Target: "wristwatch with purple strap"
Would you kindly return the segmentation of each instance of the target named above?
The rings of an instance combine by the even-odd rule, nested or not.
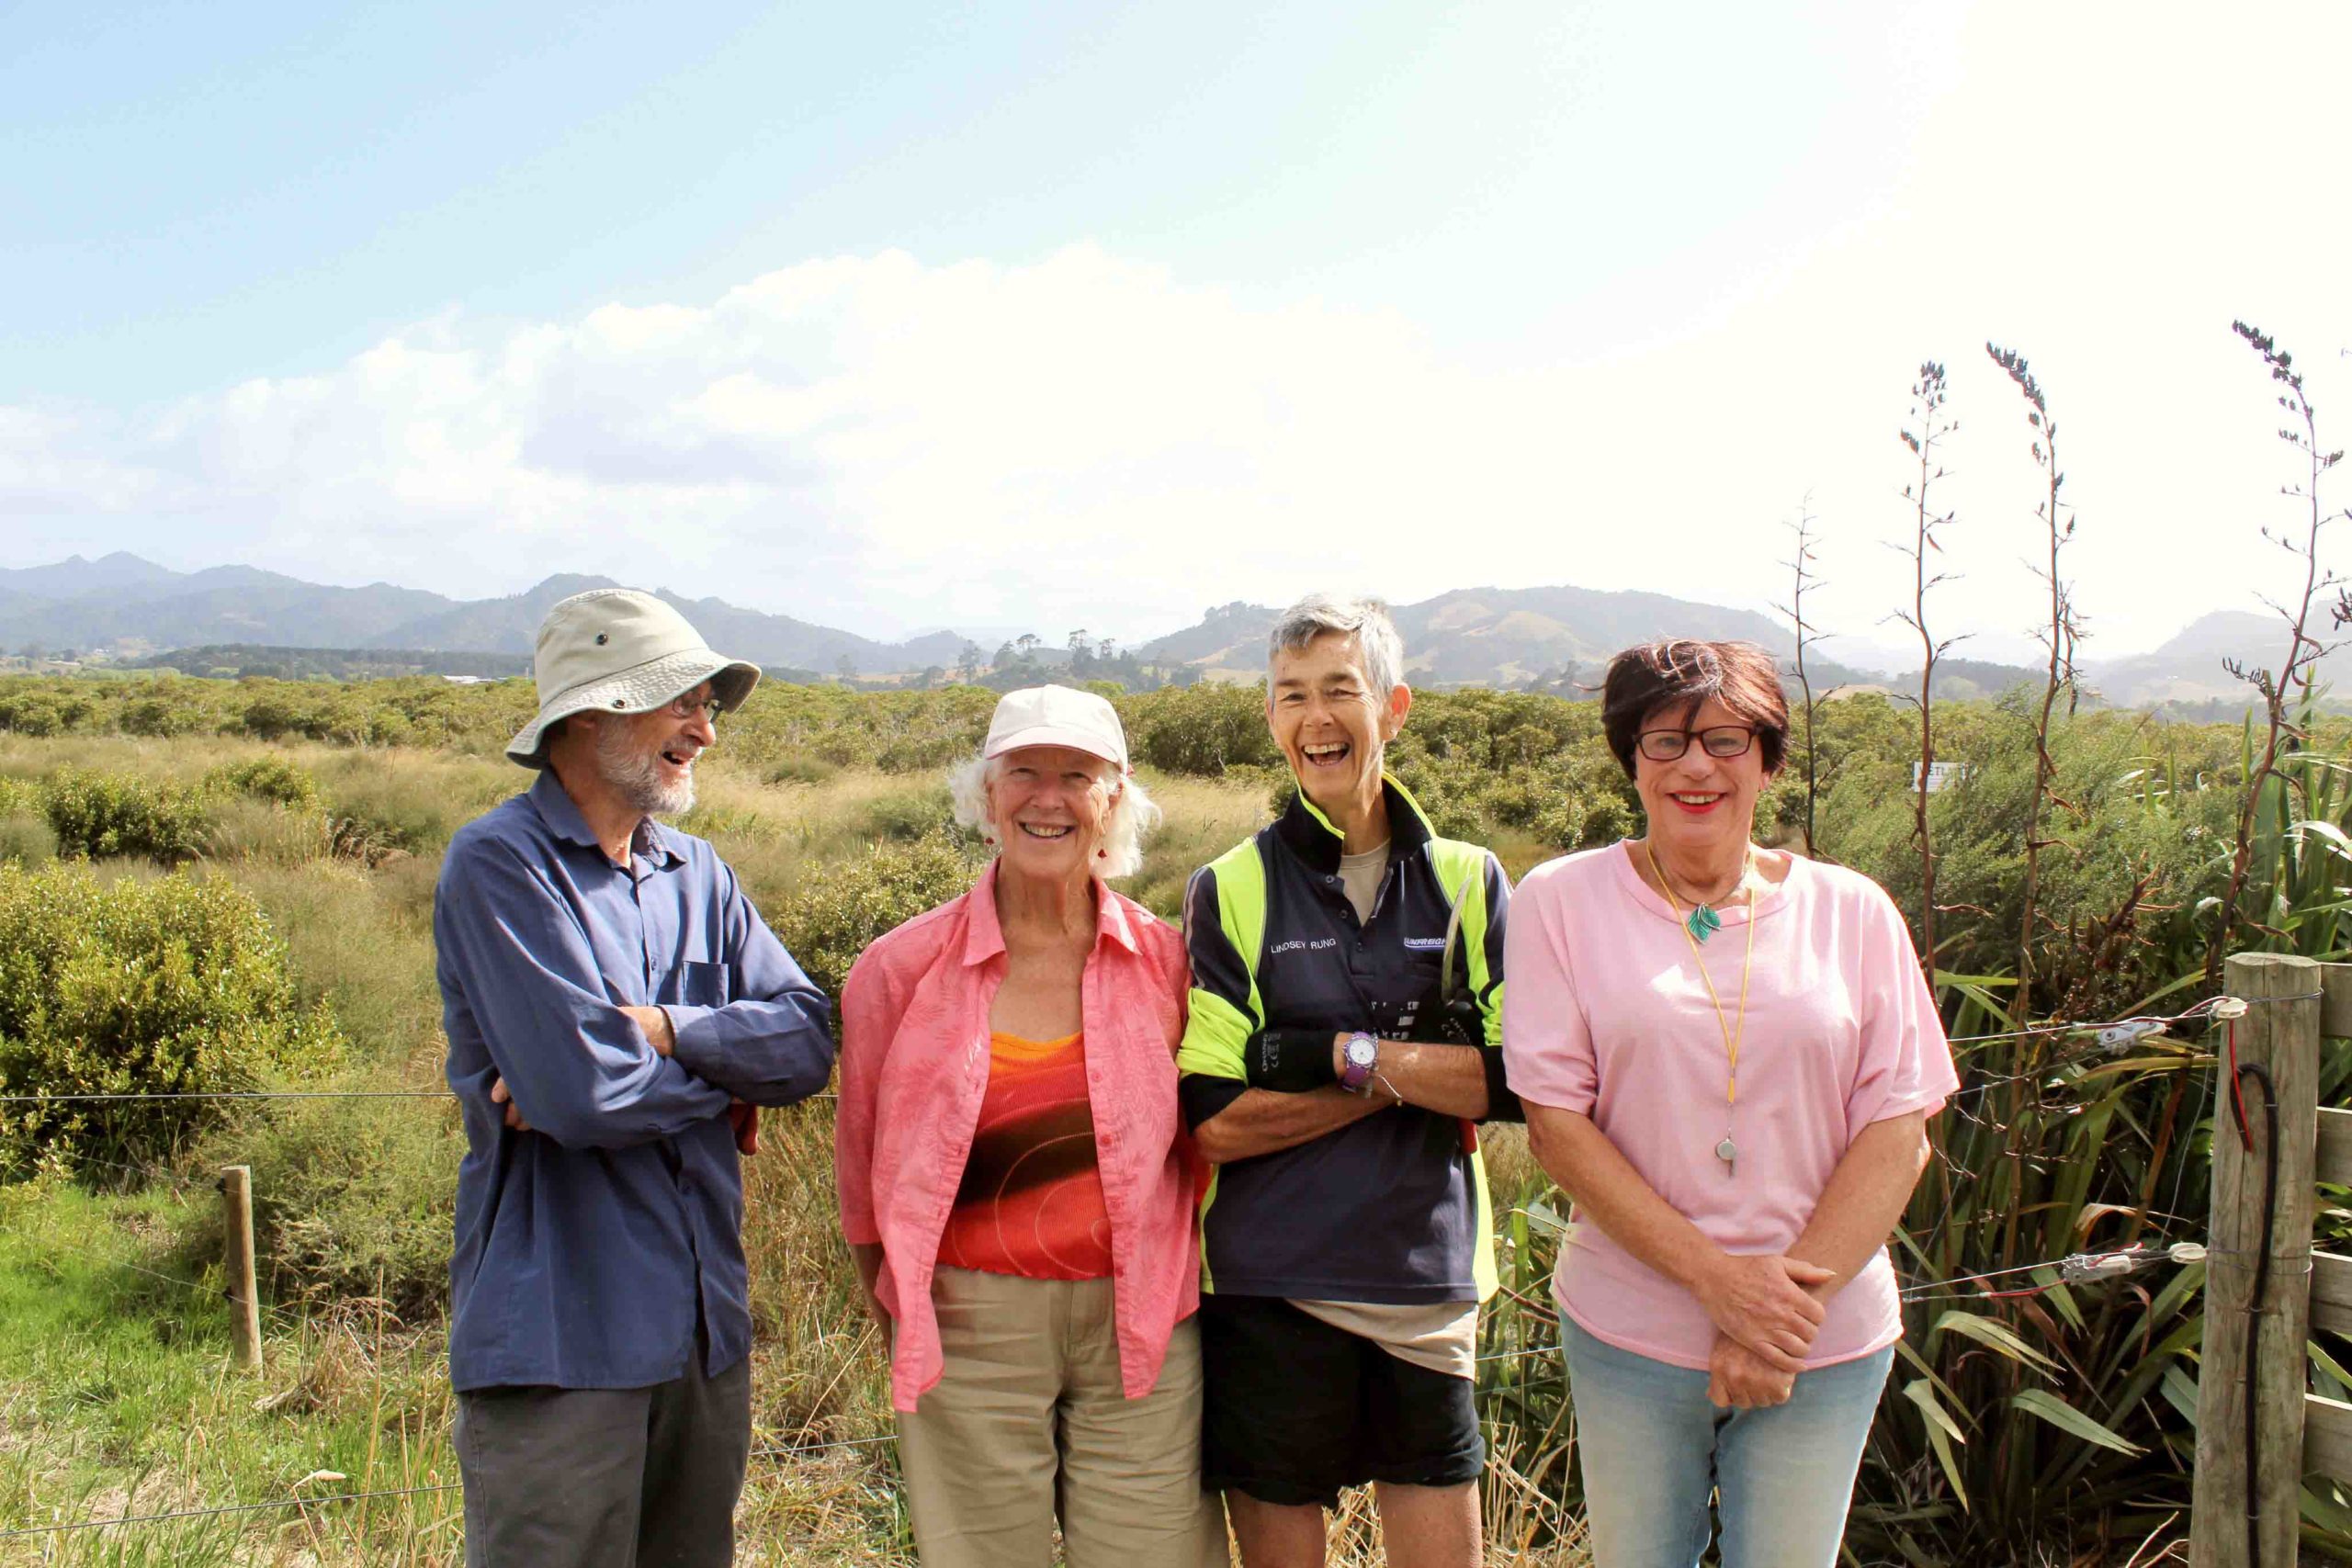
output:
[[[1339,1077],[1340,1086],[1352,1093],[1363,1094],[1374,1077],[1378,1061],[1378,1040],[1373,1034],[1358,1032],[1347,1036],[1342,1050],[1343,1068]]]

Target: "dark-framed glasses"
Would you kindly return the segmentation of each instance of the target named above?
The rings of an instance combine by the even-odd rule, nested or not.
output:
[[[1694,735],[1707,757],[1730,760],[1746,754],[1753,746],[1756,731],[1749,726],[1719,726],[1695,731],[1680,729],[1657,729],[1641,732],[1636,739],[1641,755],[1654,761],[1669,761],[1682,757]]]
[[[725,709],[726,705],[718,697],[707,695],[697,697],[689,693],[673,699],[667,705],[664,711],[677,717],[685,718],[700,715],[708,722],[715,725],[716,719]]]

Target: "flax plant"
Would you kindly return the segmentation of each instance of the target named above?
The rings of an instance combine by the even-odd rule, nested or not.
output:
[[[2065,476],[2058,461],[2057,425],[2049,413],[2046,396],[2022,355],[1986,343],[1987,355],[2011,378],[2028,404],[2028,423],[2034,434],[2030,446],[2046,491],[2035,512],[2044,529],[2047,560],[2034,569],[2049,592],[2049,624],[2038,633],[2049,660],[2035,730],[2035,782],[2025,825],[2022,912],[2019,919],[2014,1016],[2024,1021],[2034,1016],[2040,853],[2053,842],[2041,837],[2043,812],[2063,805],[2052,793],[2055,769],[2048,739],[2060,692],[2067,693],[2070,716],[2075,702],[2075,652],[2082,632],[2070,585],[2061,570],[2061,552],[2075,533],[2075,516],[2060,500]]]
[[[2290,355],[2267,335],[2241,320],[2232,329],[2259,355],[2275,383],[2286,389],[2275,400],[2291,422],[2278,429],[2278,437],[2296,451],[2307,468],[2303,479],[2282,487],[2282,493],[2301,501],[2306,515],[2299,533],[2274,532],[2266,525],[2262,534],[2297,560],[2303,579],[2301,595],[2291,605],[2271,604],[2289,629],[2288,649],[2276,670],[2228,660],[2230,672],[2254,688],[2262,699],[2266,728],[2259,756],[2249,770],[2229,881],[2211,928],[2203,972],[2209,984],[2217,978],[2237,923],[2264,788],[2284,752],[2301,739],[2304,733],[2290,721],[2288,705],[2297,694],[2310,694],[2317,663],[2333,646],[2314,635],[2320,598],[2342,582],[2335,573],[2319,565],[2320,533],[2334,518],[2322,508],[2322,480],[2344,457],[2341,450],[2323,452],[2317,434],[2315,412]]]
[[[1946,475],[1936,457],[1938,447],[1959,425],[1949,413],[1945,370],[1939,362],[1923,362],[1911,390],[1910,420],[1917,428],[1903,427],[1899,437],[1919,465],[1917,479],[1905,484],[1903,492],[1913,512],[1909,540],[1894,547],[1913,562],[1913,595],[1910,605],[1890,617],[1910,627],[1919,638],[1923,660],[1916,705],[1919,721],[1918,774],[1915,786],[1915,836],[1920,868],[1920,953],[1923,963],[1932,975],[1936,957],[1936,864],[1929,801],[1935,759],[1933,681],[1938,660],[1960,639],[1938,637],[1929,628],[1928,600],[1931,591],[1952,576],[1936,565],[1943,551],[1937,532],[1955,521],[1952,511],[1936,512],[1930,504],[1931,486]]]
[[[1817,540],[1810,492],[1801,501],[1796,520],[1787,525],[1794,535],[1792,558],[1780,563],[1792,573],[1792,582],[1789,604],[1776,607],[1791,624],[1796,642],[1790,671],[1799,684],[1805,790],[1803,831],[1804,852],[1810,859],[1816,854],[1815,832],[1819,776],[1815,725],[1818,705],[1836,694],[1837,687],[1818,694],[1814,691],[1806,661],[1808,652],[1825,635],[1805,615],[1805,596],[1825,586],[1815,570]]]

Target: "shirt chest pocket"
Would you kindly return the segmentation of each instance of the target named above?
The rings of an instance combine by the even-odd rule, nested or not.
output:
[[[676,1001],[687,1006],[718,1007],[727,1005],[731,999],[731,977],[729,966],[723,964],[686,960],[680,964],[675,975]]]
[[[1408,949],[1369,955],[1357,964],[1356,985],[1371,1002],[1370,1032],[1392,1039],[1434,1040],[1440,1009],[1442,972],[1442,955],[1439,952]]]

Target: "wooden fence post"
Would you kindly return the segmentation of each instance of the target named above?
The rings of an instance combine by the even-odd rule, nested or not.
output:
[[[2322,982],[2319,964],[2289,954],[2233,955],[2226,964],[2225,989],[2250,1005],[2233,1023],[2237,1063],[2267,1067],[2277,1090],[2277,1185],[2270,1211],[2271,1258],[2257,1334],[2256,1383],[2248,1385],[2245,1329],[2264,1229],[2264,1201],[2273,1131],[2258,1080],[2249,1077],[2243,1089],[2252,1149],[2240,1137],[2227,1047],[2215,1073],[2212,1185],[2190,1541],[2191,1568],[2250,1568],[2247,1508],[2258,1512],[2259,1568],[2291,1568],[2297,1560],[2308,1329]],[[2246,1472],[2247,1400],[2255,1405],[2256,1473]]]
[[[260,1371],[263,1361],[254,1252],[250,1167],[232,1166],[222,1168],[220,1189],[223,1195],[226,1237],[226,1272],[237,1363],[245,1370]]]

